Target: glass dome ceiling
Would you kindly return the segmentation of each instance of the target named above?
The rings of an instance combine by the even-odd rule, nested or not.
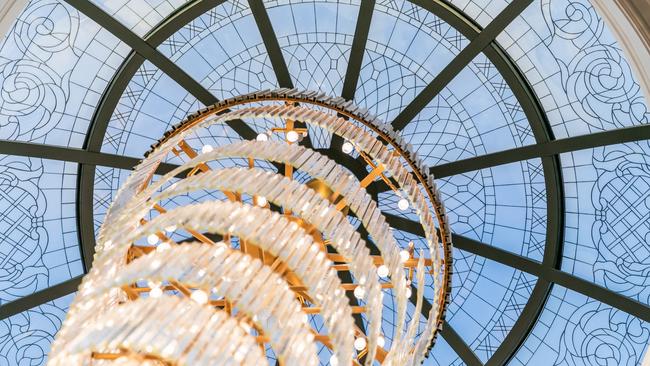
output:
[[[445,328],[425,365],[638,364],[650,339],[650,113],[623,54],[601,18],[586,0],[451,0],[241,1],[205,0],[35,0],[30,2],[0,45],[0,258],[0,365],[41,365],[81,277],[93,260],[94,235],[119,185],[153,141],[172,125],[196,109],[224,98],[264,88],[289,87],[318,90],[351,99],[400,129],[438,177],[454,230],[454,288]],[[389,194],[380,192],[383,209],[403,244],[422,235],[410,217],[396,210]],[[197,139],[214,144],[242,138],[225,126]],[[314,130],[310,142],[318,149],[339,149],[342,142]]]

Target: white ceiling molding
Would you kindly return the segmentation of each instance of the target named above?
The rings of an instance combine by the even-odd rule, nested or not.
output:
[[[591,0],[593,5],[605,21],[623,49],[645,96],[646,100],[650,101],[650,60],[650,0]]]
[[[19,15],[26,6],[29,0],[5,0],[0,2],[0,40],[2,40],[13,24],[18,15]]]

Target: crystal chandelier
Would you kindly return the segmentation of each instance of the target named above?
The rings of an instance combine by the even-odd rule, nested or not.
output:
[[[99,232],[93,267],[84,278],[50,353],[49,365],[265,365],[273,353],[280,365],[319,365],[319,347],[329,348],[327,363],[334,365],[409,365],[422,363],[442,324],[450,290],[451,262],[451,237],[445,210],[433,179],[410,146],[386,124],[342,98],[330,98],[321,93],[280,89],[253,93],[225,100],[189,116],[158,141],[121,187]],[[188,138],[219,124],[240,124],[253,119],[273,122],[277,126],[248,140],[217,146],[192,146]],[[403,214],[418,219],[426,238],[418,249],[414,243],[399,244],[379,207],[386,196],[391,194]],[[316,128],[343,139],[342,154],[363,163],[367,175],[360,177],[299,141]],[[179,197],[198,192],[212,192],[204,199],[186,204],[169,204]],[[158,167],[172,157],[184,163],[161,176],[154,175]],[[389,187],[377,202],[365,190],[376,181]],[[233,158],[247,163],[224,168],[214,163]],[[430,303],[428,314],[422,308]]]

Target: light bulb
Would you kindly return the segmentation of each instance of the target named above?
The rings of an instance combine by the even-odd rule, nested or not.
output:
[[[342,151],[347,154],[349,154],[353,151],[354,147],[353,146],[350,142],[347,141],[343,143],[342,147]]]
[[[338,366],[339,362],[338,361],[338,357],[337,359],[336,355],[332,355],[330,358],[330,365],[333,366]]]
[[[207,144],[201,148],[201,152],[204,154],[208,153],[213,151],[213,147],[211,145]]]
[[[266,198],[262,196],[258,196],[257,199],[257,205],[261,207],[262,207],[266,206],[267,202],[268,202]]]
[[[264,133],[261,133],[257,135],[256,140],[259,141],[268,141],[269,137],[268,134]]]
[[[385,340],[384,336],[380,335],[377,339],[377,344],[378,346],[383,348],[385,344]]]
[[[172,225],[165,228],[166,233],[167,232],[172,232],[176,230],[178,228],[174,225]]]
[[[354,293],[353,291],[355,297],[360,300],[365,296],[365,291],[362,286],[358,286],[354,289]]]
[[[410,298],[411,297],[412,291],[410,287],[407,287],[406,290],[406,294],[407,298]]]
[[[206,304],[208,300],[208,296],[207,293],[201,290],[196,290],[191,294],[190,298],[200,304]]]
[[[410,256],[409,252],[405,250],[401,250],[399,253],[400,258],[402,262],[406,262],[410,257]]]
[[[287,141],[292,142],[292,143],[298,141],[299,137],[298,133],[297,132],[292,130],[292,131],[287,132],[286,137]]]
[[[154,245],[159,242],[159,239],[157,235],[155,234],[151,234],[147,237],[147,241],[150,245]]]
[[[382,265],[377,268],[377,273],[380,278],[386,278],[389,274],[389,270],[387,266],[383,265]]]
[[[358,351],[362,351],[366,346],[366,342],[365,338],[359,337],[360,338],[356,338],[353,345],[354,345],[354,348]]]
[[[159,287],[154,287],[150,289],[149,296],[152,298],[157,298],[161,297],[163,292],[161,288]]]
[[[171,246],[169,242],[165,241],[158,245],[156,248],[157,251],[161,251],[162,252],[171,248]]]
[[[409,207],[409,201],[406,199],[403,198],[399,200],[397,205],[398,205],[399,210],[404,211],[406,211]]]

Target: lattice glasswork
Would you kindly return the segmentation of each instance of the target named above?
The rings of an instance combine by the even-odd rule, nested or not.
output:
[[[372,19],[355,97],[356,103],[366,108],[384,120],[391,121],[440,70],[469,42],[456,30],[434,15],[415,5],[403,0],[398,1],[377,1]]]
[[[446,203],[450,210],[450,219],[455,233],[540,261],[543,255],[546,233],[546,191],[541,163],[540,159],[534,159],[461,174],[441,179],[440,188],[444,195]]]
[[[305,90],[318,90],[331,95],[337,95],[341,94],[359,10],[359,2],[347,0],[341,1],[319,1],[306,0],[289,2],[277,1],[265,2],[275,33],[294,84],[298,88]]]
[[[551,363],[555,365],[583,365],[606,364],[632,366],[640,364],[650,338],[650,324],[632,316],[585,296],[555,285],[543,312],[524,344],[514,357],[511,364],[516,365],[546,364]]]
[[[455,250],[454,285],[452,296],[455,300],[450,304],[448,317],[447,321],[474,351],[482,362],[486,362],[500,345],[520,315],[523,308],[529,298],[536,281],[535,277],[503,265],[460,250]]]
[[[76,218],[76,179],[77,165],[73,163],[0,155],[0,274],[0,304],[4,304],[82,274],[83,270],[80,258]]]
[[[54,0],[36,0],[29,3],[0,46],[0,84],[2,96],[0,100],[0,139],[7,139],[76,147],[82,145],[98,99],[119,66],[129,49],[114,36],[68,5]]]
[[[203,106],[191,96],[167,75],[163,73],[147,60],[136,72],[120,98],[117,106],[110,119],[102,147],[103,152],[122,154],[129,156],[141,156],[156,139],[151,133],[163,133],[174,121],[178,120],[195,108]]]
[[[515,19],[497,39],[521,68],[540,99],[555,134],[558,138],[646,123],[650,122],[650,115],[647,106],[628,64],[612,35],[588,0],[535,0],[519,18]]]
[[[66,327],[60,334],[50,364],[81,364],[92,358],[136,360],[143,352],[151,359],[204,364],[218,362],[219,357],[241,361],[256,354],[246,351],[267,337],[280,357],[293,365],[300,359],[310,365],[317,363],[313,339],[332,349],[334,360],[350,364],[353,344],[359,353],[355,357],[369,366],[376,357],[381,362],[402,364],[422,361],[443,320],[450,285],[451,247],[449,227],[444,208],[428,169],[392,129],[356,106],[316,93],[284,89],[250,94],[226,100],[193,115],[164,135],[124,184],[100,229],[97,262],[85,278]],[[401,252],[376,204],[363,189],[379,174],[416,212],[426,237],[426,253],[411,246]],[[274,132],[286,133],[287,144],[260,140],[213,147],[201,146],[199,156],[184,138],[196,131],[219,123],[257,117],[285,119],[286,128]],[[292,121],[299,121],[328,130],[350,141],[375,169],[360,182],[330,159],[294,144],[290,133],[296,134]],[[382,290],[378,277],[387,277],[397,306],[387,307],[388,314],[396,313],[395,332],[389,349],[384,350]],[[226,201],[213,200],[175,208],[161,206],[162,201],[195,190],[222,190]],[[322,182],[342,199],[338,203],[293,180],[293,169],[301,170]],[[180,157],[183,153],[192,160],[147,186],[156,166],[170,153]],[[170,245],[168,233],[182,229],[204,244],[196,247]],[[223,158],[248,158],[249,167],[212,170],[206,163]],[[374,243],[369,248],[342,213],[347,208],[361,221]],[[345,292],[353,290],[367,318],[354,331],[353,309]],[[308,333],[306,314],[320,314],[329,334]],[[286,177],[255,168],[254,160],[265,160],[284,164]],[[420,322],[426,276],[433,282],[426,322]],[[390,152],[372,134],[333,114],[334,112],[355,119],[393,147]],[[204,346],[219,328],[226,336],[207,353]],[[417,299],[405,325],[406,305],[412,288],[417,290]],[[188,176],[156,194],[168,181],[189,168]],[[185,309],[170,322],[160,317],[174,307]],[[237,334],[232,325],[250,319],[249,330]],[[284,208],[284,216],[266,209],[267,200]],[[292,105],[316,104],[331,109],[330,113]],[[241,104],[276,101],[274,105],[236,108]],[[168,289],[185,295],[180,298],[159,297]],[[291,288],[301,303],[284,304],[294,297],[285,295]],[[369,255],[372,248],[380,249],[379,263]],[[220,235],[224,244],[215,244],[207,234]],[[242,205],[242,195],[253,195],[251,205]],[[336,275],[342,269],[352,276],[348,281]],[[171,339],[173,321],[182,325]],[[252,260],[251,244],[262,254]],[[286,281],[265,279],[274,272]],[[327,254],[326,245],[330,245],[338,254]],[[229,311],[233,305],[239,310],[235,318]],[[137,285],[141,278],[147,279],[146,288]],[[387,273],[381,274],[378,264],[384,264]],[[211,301],[211,292],[224,296]],[[228,247],[237,248],[249,255],[239,254]],[[265,254],[277,259],[267,264]],[[143,217],[153,209],[159,215]],[[128,298],[135,301],[114,307]],[[151,314],[142,321],[136,320],[143,314]],[[83,324],[84,331],[76,333],[75,329]],[[340,263],[347,268],[340,269],[333,263]],[[380,174],[385,170],[392,180]],[[265,293],[266,301],[256,298]],[[191,327],[191,318],[199,321]]]
[[[74,297],[74,293],[43,304],[31,309],[0,321],[0,363],[4,365],[41,365],[45,363],[49,352],[51,343],[64,320],[70,303]]]
[[[131,29],[135,33],[140,36],[144,36],[147,33],[170,14],[189,0],[142,0],[138,1],[124,0],[91,0],[109,14]]]
[[[566,218],[564,254],[562,269],[643,303],[650,304],[650,279],[647,274],[650,267],[650,184],[650,171],[647,164],[650,151],[649,141],[636,142],[579,151],[561,155],[564,169],[563,173],[566,199]]]
[[[450,0],[449,2],[483,27],[487,26],[497,15],[503,11],[505,7],[514,0],[492,0],[488,1],[482,0]]]
[[[179,30],[157,48],[176,63],[217,97],[222,99],[258,90],[268,89],[277,86],[275,75],[268,59],[267,53],[247,2],[237,0],[217,6]]]
[[[61,0],[32,0],[0,47],[0,138],[81,147],[96,107],[129,48]],[[650,122],[650,113],[620,48],[588,0],[536,0],[497,38],[528,79],[523,81],[535,91],[557,138]],[[566,216],[561,269],[646,305],[650,302],[646,272],[649,267],[647,184],[647,141],[561,154]],[[0,305],[82,273],[78,244],[75,211],[76,164],[3,156],[0,160],[1,206],[0,254],[4,259]],[[486,55],[480,54],[404,128],[403,135],[428,164],[433,166],[535,143],[520,104]],[[354,100],[390,122],[470,41],[433,14],[407,1],[376,1]],[[543,256],[547,224],[545,179],[539,158],[446,177],[439,180],[454,233],[539,261]],[[277,87],[276,74],[246,0],[226,1],[176,32],[157,48],[220,99],[260,89]],[[549,304],[512,364],[553,363],[571,365],[583,361],[636,365],[648,341],[648,325],[607,306],[555,285]],[[535,278],[514,270],[507,271],[479,256],[455,249],[454,296],[450,311],[451,325],[459,333],[461,344],[439,339],[426,364],[464,364],[455,353],[472,350],[483,363],[501,343],[535,283]],[[263,1],[294,85],[338,95],[342,89],[359,10],[360,1]],[[141,156],[156,136],[203,104],[146,60],[121,96],[103,141],[102,152]],[[113,1],[91,0],[140,36],[166,25],[155,24],[189,2],[182,0]],[[101,225],[109,203],[129,171],[97,166],[93,199],[95,226]],[[52,334],[33,342],[0,345],[0,363],[40,365]],[[448,0],[450,4],[484,29],[512,0]],[[231,128],[219,124],[186,139],[193,146],[218,146],[242,140]],[[493,296],[489,313],[475,319],[462,315],[463,308],[476,307],[487,285],[479,285],[496,273],[501,273],[499,299]],[[172,197],[162,202],[167,208],[225,198],[204,190]],[[385,290],[382,330],[390,347],[397,309],[389,290]],[[400,199],[390,191],[379,194],[380,208],[395,217],[418,221],[416,215],[394,209]],[[399,247],[427,248],[425,240],[410,232],[395,230]],[[331,133],[308,126],[310,139],[316,148],[329,148]],[[272,119],[243,119],[257,134],[276,126]],[[247,166],[245,159],[221,159],[213,168]],[[315,330],[325,329],[322,319],[310,314],[309,321]],[[321,360],[328,360],[332,352],[323,345],[316,350]],[[178,241],[188,240],[188,232],[173,232],[169,238]],[[312,177],[300,172],[295,180],[306,184]],[[425,296],[432,296],[432,281],[425,281]],[[267,346],[265,352],[271,365],[276,354]],[[166,161],[179,165],[183,161],[174,155]],[[27,318],[34,310],[4,320]],[[415,306],[408,304],[408,320]],[[361,221],[350,219],[356,229]],[[594,351],[585,356],[580,348]],[[424,330],[421,318],[417,332]],[[361,160],[355,150],[350,156]]]

